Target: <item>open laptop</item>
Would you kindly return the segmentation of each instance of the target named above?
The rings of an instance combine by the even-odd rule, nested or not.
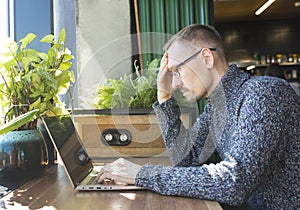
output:
[[[63,163],[66,172],[75,190],[130,190],[143,189],[133,185],[128,185],[116,184],[112,185],[102,184],[97,183],[95,179],[97,175],[101,168],[102,167],[92,162],[91,158],[88,155],[76,130],[72,120],[70,116],[66,116],[60,119],[53,117],[42,117],[42,120],[49,136]]]

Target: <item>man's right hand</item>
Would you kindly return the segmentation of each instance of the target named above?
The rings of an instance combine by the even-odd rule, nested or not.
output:
[[[158,101],[160,104],[166,101],[171,98],[173,90],[174,90],[172,87],[172,75],[168,67],[168,55],[166,52],[161,60],[160,67],[157,79],[157,95]]]

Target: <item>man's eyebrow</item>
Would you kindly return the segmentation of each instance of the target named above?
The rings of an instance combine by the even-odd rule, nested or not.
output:
[[[170,68],[168,65],[168,68],[170,71],[174,71],[176,66],[178,65],[172,65]]]

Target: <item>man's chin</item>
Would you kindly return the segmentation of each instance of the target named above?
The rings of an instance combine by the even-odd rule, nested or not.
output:
[[[196,103],[198,101],[196,97],[194,95],[188,94],[183,94],[183,95],[187,102],[192,103]]]

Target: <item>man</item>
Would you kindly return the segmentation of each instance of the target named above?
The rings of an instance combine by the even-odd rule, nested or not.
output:
[[[175,166],[147,165],[141,166],[122,159],[118,160],[104,168],[99,175],[99,182],[106,178],[112,178],[117,181],[131,183],[162,194],[183,196],[214,200],[225,204],[237,206],[247,202],[252,209],[300,209],[299,165],[300,137],[299,127],[300,111],[299,107],[300,101],[286,81],[270,77],[253,77],[239,71],[236,65],[228,65],[225,56],[222,41],[218,33],[212,27],[200,25],[190,25],[181,30],[167,43],[158,76],[158,101],[153,106],[160,124],[163,137],[172,162]],[[204,112],[200,115],[196,123],[189,129],[185,129],[180,120],[180,110],[172,97],[172,92],[179,87],[185,98],[193,102],[205,97],[207,102]],[[202,164],[216,149],[222,161],[216,164]]]

